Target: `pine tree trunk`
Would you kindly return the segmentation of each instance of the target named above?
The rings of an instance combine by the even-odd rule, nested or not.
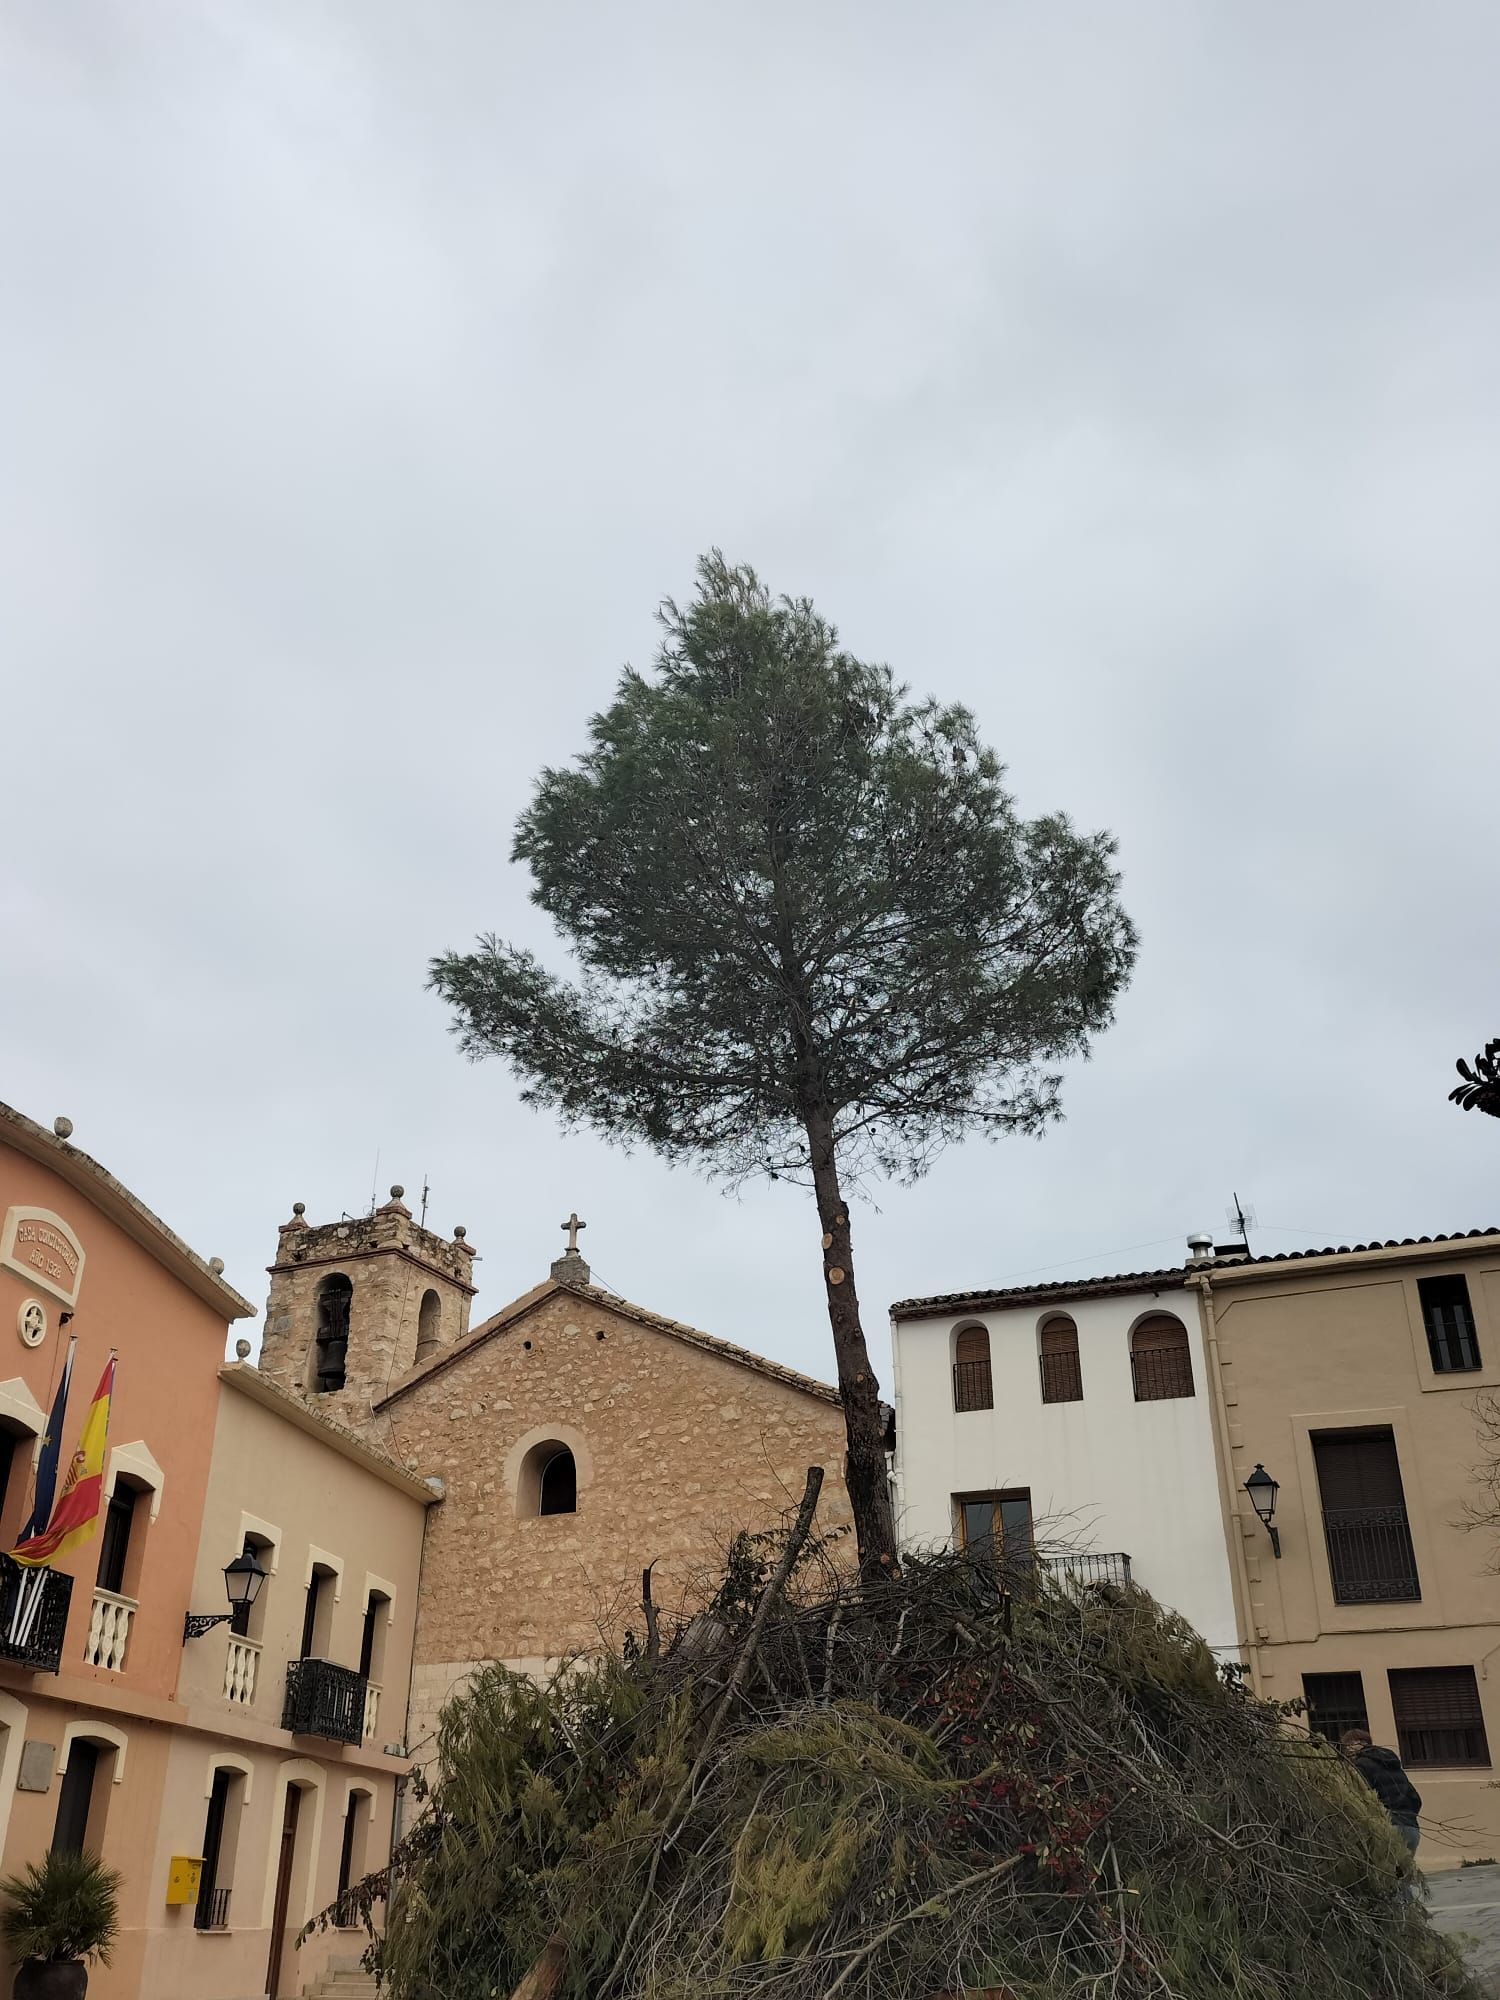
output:
[[[896,1561],[895,1535],[877,1379],[871,1365],[861,1321],[852,1257],[849,1217],[839,1184],[831,1115],[822,1109],[808,1113],[806,1124],[813,1180],[822,1232],[825,1286],[847,1436],[845,1477],[854,1519],[862,1574],[875,1578],[894,1569]]]

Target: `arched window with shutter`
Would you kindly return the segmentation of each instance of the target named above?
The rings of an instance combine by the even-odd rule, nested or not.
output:
[[[1077,1328],[1072,1318],[1065,1314],[1055,1314],[1044,1320],[1039,1331],[1039,1340],[1042,1399],[1044,1403],[1069,1402],[1083,1399]]]
[[[954,1410],[960,1412],[992,1409],[993,1402],[989,1332],[984,1326],[971,1326],[961,1330],[957,1336],[953,1369]]]
[[[1188,1332],[1182,1321],[1171,1313],[1153,1313],[1141,1320],[1131,1334],[1131,1361],[1135,1400],[1141,1401],[1191,1397],[1195,1394]]]

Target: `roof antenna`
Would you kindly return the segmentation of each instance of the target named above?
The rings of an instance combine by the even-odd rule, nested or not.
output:
[[[430,1191],[427,1177],[424,1172],[424,1179],[421,1194],[420,1221],[419,1226],[425,1228],[425,1222]]]
[[[1238,1229],[1247,1257],[1250,1253],[1249,1229],[1254,1226],[1258,1226],[1256,1214],[1253,1206],[1247,1210],[1242,1204],[1236,1191],[1233,1196],[1233,1206],[1226,1210],[1227,1219]]]
[[[377,1145],[374,1167],[372,1174],[372,1186],[368,1213],[371,1218],[375,1215],[377,1203],[377,1192],[379,1172],[380,1149]]]

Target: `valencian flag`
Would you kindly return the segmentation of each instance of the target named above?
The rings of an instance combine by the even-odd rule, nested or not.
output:
[[[117,1361],[112,1353],[104,1369],[58,1499],[45,1529],[22,1540],[11,1553],[18,1563],[31,1566],[51,1565],[58,1557],[88,1539],[95,1530],[100,1509],[110,1405]]]
[[[77,1337],[71,1337],[61,1378],[43,1435],[42,1446],[36,1469],[33,1508],[18,1536],[18,1542],[23,1543],[42,1532],[50,1515],[54,1496]]]

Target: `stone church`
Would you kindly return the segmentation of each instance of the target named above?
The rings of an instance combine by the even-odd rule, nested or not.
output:
[[[711,1335],[630,1303],[593,1283],[571,1218],[568,1247],[544,1280],[471,1330],[474,1251],[461,1228],[448,1240],[415,1222],[398,1186],[373,1215],[310,1226],[299,1203],[279,1232],[260,1365],[263,1372],[425,1479],[442,1481],[443,1503],[430,1511],[425,1545],[409,1731],[412,1752],[421,1755],[444,1699],[480,1663],[493,1660],[536,1674],[639,1623],[640,1572],[653,1563],[653,1594],[664,1614],[695,1605],[720,1552],[739,1529],[775,1527],[798,1502],[808,1464],[826,1467],[819,1531],[848,1526],[842,1414],[835,1389]]]

